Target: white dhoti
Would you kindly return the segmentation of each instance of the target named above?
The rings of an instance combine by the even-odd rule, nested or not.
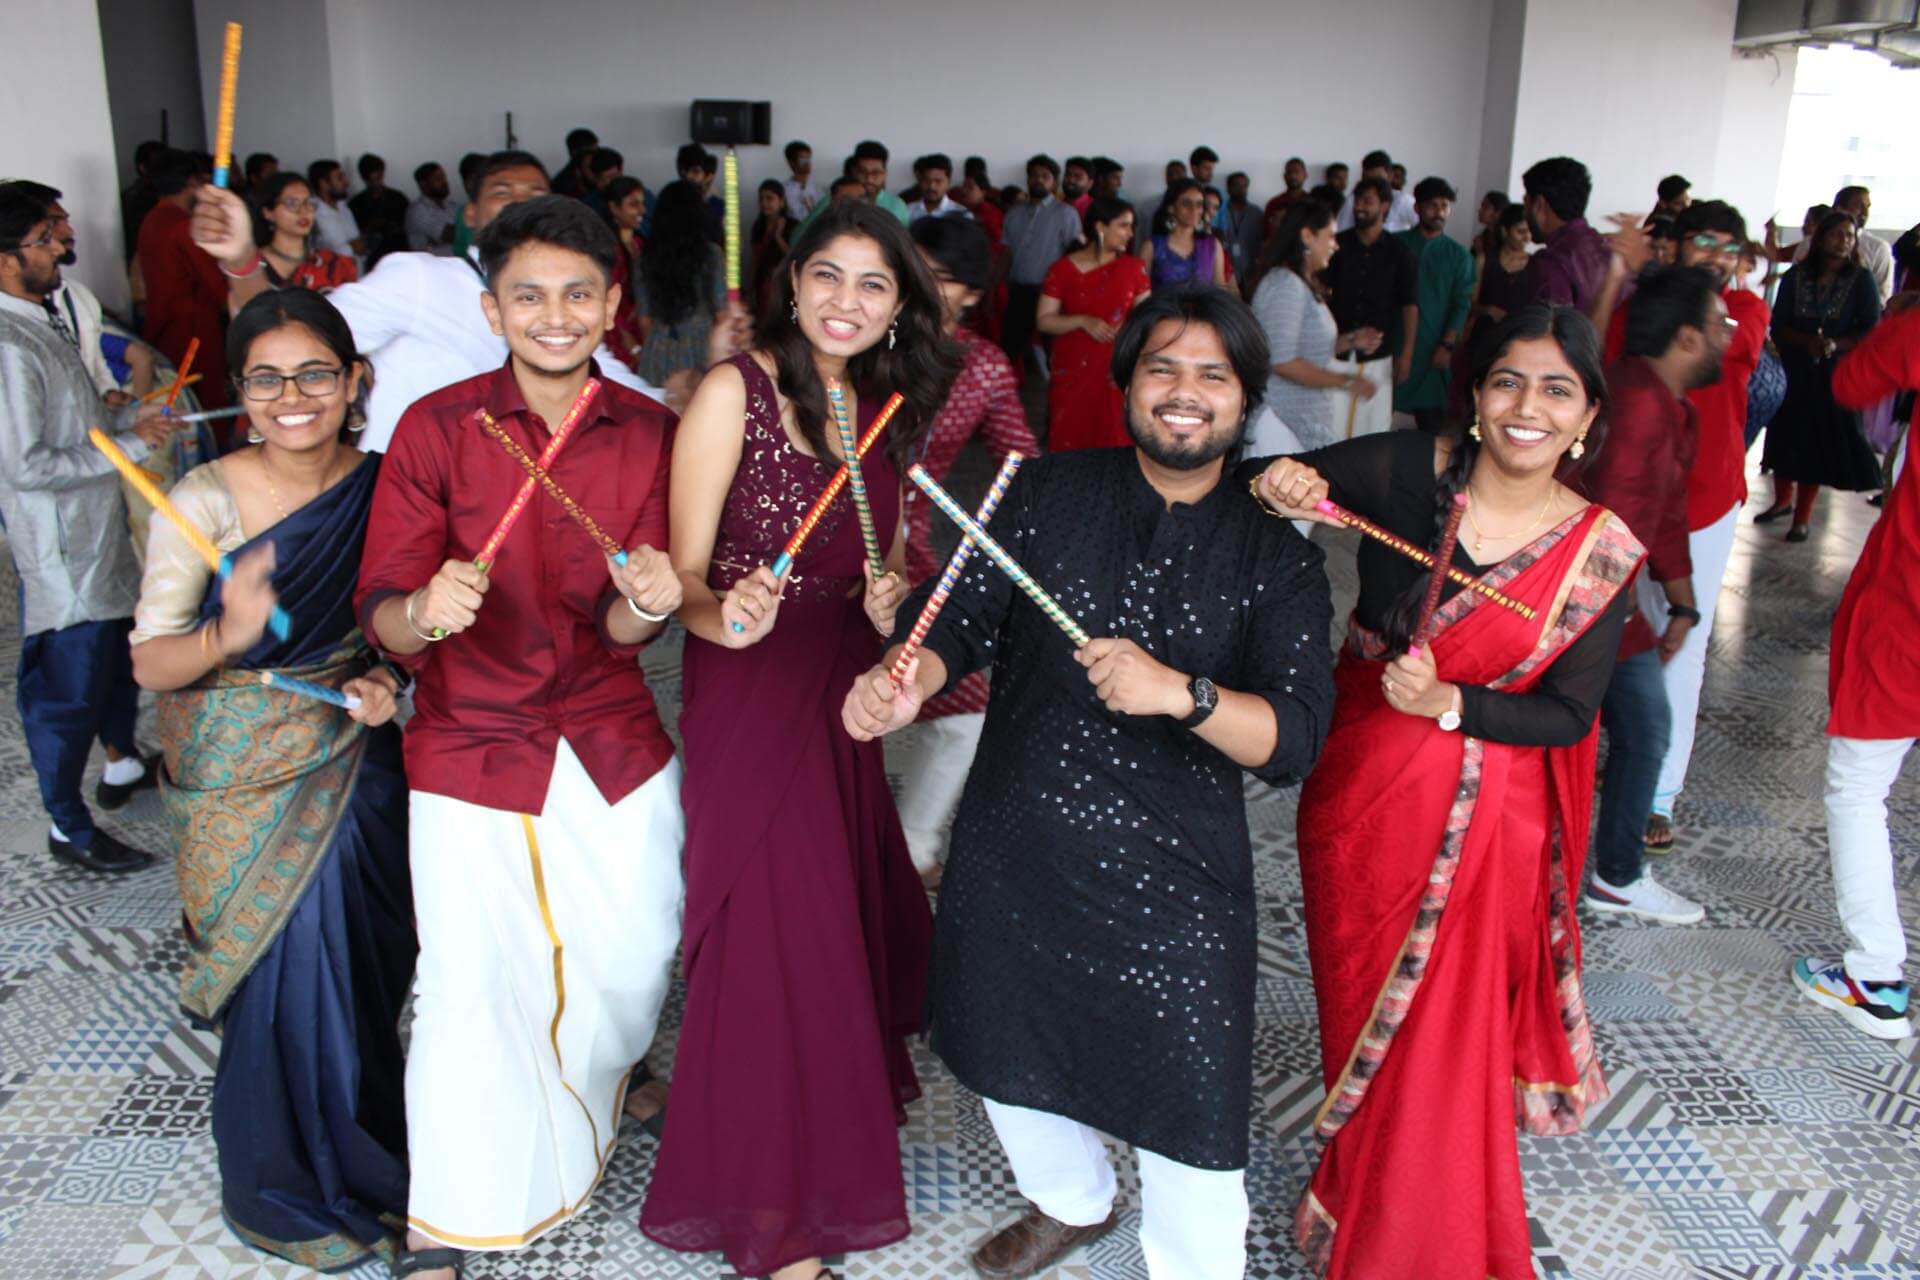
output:
[[[409,1225],[442,1243],[469,1250],[510,1249],[526,1243],[584,1208],[612,1152],[629,1074],[653,1039],[679,937],[683,904],[680,766],[676,759],[617,804],[608,805],[564,739],[558,749],[542,815],[529,817],[415,790],[411,798],[411,867],[420,951],[405,1081],[411,1178]]]

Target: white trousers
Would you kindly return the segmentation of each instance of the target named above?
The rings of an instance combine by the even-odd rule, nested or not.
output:
[[[1388,355],[1361,363],[1349,358],[1336,360],[1332,368],[1343,373],[1361,372],[1377,385],[1371,398],[1362,400],[1341,388],[1330,388],[1327,393],[1332,405],[1332,428],[1336,440],[1388,431],[1392,428],[1393,360]]]
[[[1741,507],[1737,505],[1714,523],[1689,535],[1692,580],[1701,620],[1689,633],[1680,651],[1665,666],[1662,672],[1671,710],[1670,736],[1653,800],[1652,811],[1671,818],[1676,798],[1683,789],[1696,734],[1697,720],[1710,637],[1733,546]],[[1638,578],[1636,590],[1639,608],[1657,635],[1664,632],[1668,619],[1664,590],[1644,571]]]
[[[890,743],[889,753],[903,780],[897,807],[916,869],[925,874],[943,862],[949,832],[984,725],[984,712],[939,717],[918,723],[912,733]]]
[[[1835,737],[1829,739],[1825,804],[1837,910],[1853,944],[1844,957],[1847,974],[1858,982],[1893,982],[1902,980],[1907,948],[1897,904],[1894,863],[1885,801],[1915,739],[1872,740]]]
[[[1244,1170],[1217,1171],[1188,1166],[1144,1150],[1137,1150],[1143,1198],[1141,1242],[1151,1280],[1243,1280],[1246,1264],[1246,1238],[1250,1217]],[[983,1099],[986,1111],[1013,1170],[1019,1190],[1043,1212],[1063,1223],[1082,1227],[1103,1222],[1112,1210],[1118,1185],[1101,1136],[1088,1127],[1058,1115]]]
[[[612,1153],[629,1073],[652,1042],[679,936],[684,892],[680,868],[684,831],[677,759],[616,805],[609,805],[563,739],[540,817],[506,812],[415,790],[411,796],[411,866],[420,950],[405,1084],[411,1173],[409,1225],[443,1243],[472,1251],[522,1246],[584,1208]]]

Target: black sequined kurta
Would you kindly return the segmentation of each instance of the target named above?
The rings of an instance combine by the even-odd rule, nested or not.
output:
[[[955,679],[992,662],[993,698],[954,828],[937,917],[932,1003],[934,1048],[966,1085],[997,1101],[1064,1115],[1181,1163],[1222,1170],[1246,1165],[1256,953],[1255,897],[1240,766],[1170,719],[1110,713],[1099,701],[1066,636],[983,556],[975,555],[925,642]],[[1167,509],[1129,449],[1065,453],[1025,463],[1000,505],[989,530],[1093,637],[1126,636],[1178,671],[1267,699],[1278,720],[1278,746],[1256,775],[1279,784],[1307,771],[1324,741],[1331,717],[1330,601],[1321,552],[1225,478],[1203,502]],[[899,613],[902,634],[915,620],[926,587]]]

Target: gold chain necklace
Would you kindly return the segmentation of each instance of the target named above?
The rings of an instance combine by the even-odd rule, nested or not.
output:
[[[1546,501],[1534,519],[1523,528],[1508,534],[1488,534],[1478,523],[1473,513],[1475,503],[1470,486],[1468,487],[1469,503],[1464,517],[1474,530],[1472,549],[1476,559],[1484,543],[1491,541],[1497,543],[1508,541],[1529,533],[1544,520],[1556,496],[1555,487],[1550,484]]]
[[[290,518],[290,514],[280,499],[268,459],[268,453],[264,444],[259,447],[262,470],[268,488],[270,499],[280,517],[283,521]],[[323,475],[320,487],[314,496],[316,497],[328,488],[329,475]],[[308,498],[309,503],[314,499]]]

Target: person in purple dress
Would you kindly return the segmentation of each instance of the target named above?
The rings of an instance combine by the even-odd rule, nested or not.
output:
[[[670,1115],[639,1225],[655,1241],[683,1252],[721,1251],[739,1275],[807,1280],[826,1275],[821,1256],[882,1247],[909,1234],[896,1127],[919,1090],[905,1040],[920,1029],[931,934],[930,911],[891,798],[879,743],[855,743],[840,726],[838,693],[878,660],[904,592],[900,481],[961,368],[961,350],[943,334],[940,290],[897,219],[866,203],[837,203],[817,215],[794,245],[750,350],[710,371],[677,430],[671,485],[671,556],[685,586],[682,719],[687,892],[683,947],[688,993]],[[905,401],[861,467],[888,572],[870,571],[848,494],[831,504],[784,577],[768,567],[844,458],[825,395],[828,378],[843,386],[859,433],[895,390]]]
[[[1148,269],[1153,288],[1224,286],[1226,282],[1225,256],[1205,213],[1205,191],[1200,183],[1189,177],[1172,182],[1153,219],[1150,236],[1140,255]]]

